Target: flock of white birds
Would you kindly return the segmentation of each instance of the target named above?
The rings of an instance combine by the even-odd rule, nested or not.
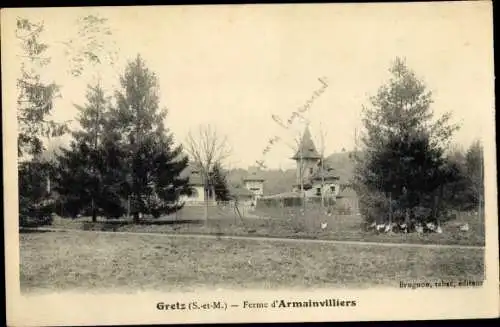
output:
[[[392,223],[382,224],[378,224],[374,222],[368,227],[378,232],[382,232],[387,233],[391,232],[396,228],[394,227],[399,227],[399,230],[407,234],[409,231],[407,224],[400,224]],[[432,232],[438,233],[439,234],[443,233],[442,227],[431,222],[424,225],[419,223],[415,227],[415,231],[420,234],[424,233],[425,230]],[[464,224],[459,226],[459,231],[464,232],[469,232],[469,223]],[[328,226],[328,222],[321,222],[320,226],[321,230],[326,230]]]

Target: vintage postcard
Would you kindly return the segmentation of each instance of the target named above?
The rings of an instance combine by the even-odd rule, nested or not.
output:
[[[488,1],[379,4],[323,4],[49,8],[4,9],[1,13],[3,128],[7,319],[9,326],[53,326],[186,323],[350,321],[486,318],[499,316],[499,276],[492,3]]]

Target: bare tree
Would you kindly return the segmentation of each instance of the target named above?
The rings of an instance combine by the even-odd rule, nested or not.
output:
[[[185,148],[189,155],[190,159],[194,166],[199,172],[204,185],[205,219],[208,219],[208,205],[210,194],[214,195],[213,185],[210,177],[213,169],[216,164],[220,164],[229,157],[231,150],[226,136],[220,135],[214,127],[210,125],[200,125],[196,132],[189,132],[186,141]]]
[[[322,125],[321,123],[320,125],[320,138],[321,164],[321,205],[324,209],[325,205],[325,199],[324,194],[325,196],[325,189],[324,191],[325,185],[325,168],[324,164],[325,158],[325,138],[327,133],[323,130]]]
[[[297,131],[292,139],[292,143],[285,140],[283,142],[288,148],[292,150],[293,153],[298,153],[299,156],[298,159],[297,175],[298,173],[297,180],[298,185],[299,187],[302,192],[304,187],[303,182],[303,176],[305,172],[305,166],[303,163],[303,153],[301,152],[302,132]]]

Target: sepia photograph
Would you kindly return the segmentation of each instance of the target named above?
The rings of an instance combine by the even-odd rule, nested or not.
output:
[[[5,227],[8,324],[14,326],[138,323],[371,320],[486,318],[499,316],[498,234],[492,4],[486,1],[381,4],[209,5],[186,6],[37,8],[1,9]],[[34,312],[20,310],[31,306]]]

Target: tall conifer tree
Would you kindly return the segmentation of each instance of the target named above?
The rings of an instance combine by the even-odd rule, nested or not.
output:
[[[447,164],[444,154],[453,133],[458,127],[450,123],[450,113],[435,119],[431,106],[432,102],[431,93],[427,91],[425,86],[406,65],[404,60],[397,58],[390,69],[392,76],[388,84],[381,86],[376,96],[371,99],[371,106],[364,109],[364,134],[362,138],[362,148],[356,157],[355,185],[360,196],[360,209],[368,220],[393,220],[393,213],[399,212],[406,220],[410,214],[414,214],[416,207],[422,207],[430,211],[436,208],[436,199],[442,196],[443,186],[457,176]],[[417,219],[425,219],[433,215],[427,214]]]
[[[220,163],[216,163],[213,168],[211,175],[211,183],[213,186],[215,194],[215,199],[219,202],[228,201],[230,198],[227,182],[226,175]]]
[[[75,215],[83,211],[91,215],[94,223],[97,219],[97,215],[102,214],[106,216],[120,216],[124,211],[121,199],[124,173],[123,175],[120,158],[124,156],[114,142],[113,136],[109,134],[108,122],[110,107],[110,98],[105,96],[103,88],[98,84],[93,86],[88,86],[86,95],[87,103],[83,106],[75,105],[79,111],[78,121],[81,128],[73,132],[73,139],[68,149],[61,148],[61,154],[57,156],[58,160],[58,169],[56,177],[56,191],[62,195],[63,202],[71,214]]]
[[[189,194],[188,178],[181,178],[180,174],[187,167],[188,159],[184,154],[181,146],[175,146],[173,136],[163,124],[167,114],[166,109],[159,108],[158,81],[156,75],[147,68],[142,58],[138,55],[135,60],[130,62],[120,80],[122,89],[116,93],[117,106],[112,111],[111,128],[115,133],[116,141],[126,154],[127,176],[127,189],[134,221],[138,221],[140,213],[149,213],[157,216],[170,213],[180,209],[177,200],[181,194]]]

